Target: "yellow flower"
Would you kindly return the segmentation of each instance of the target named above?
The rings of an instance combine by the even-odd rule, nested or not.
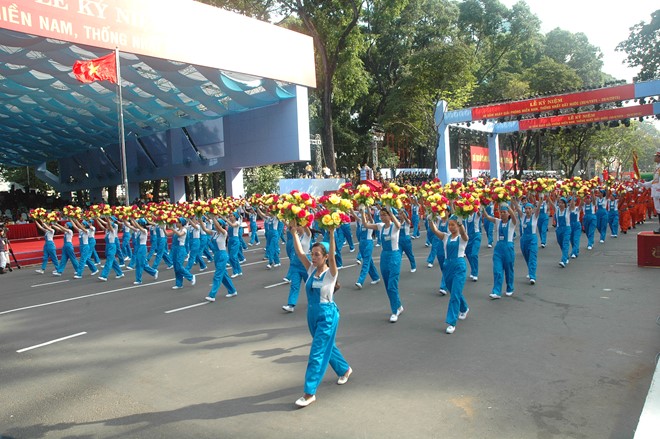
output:
[[[333,224],[333,220],[331,215],[324,215],[322,218],[322,222],[325,226],[329,226]]]
[[[291,208],[292,213],[293,213],[297,215],[302,209],[299,207],[295,205],[294,204]]]
[[[336,205],[340,204],[341,200],[341,198],[335,194],[332,194],[329,198],[330,203],[334,204],[332,205]]]
[[[339,225],[341,222],[341,218],[339,213],[337,212],[332,212],[331,216],[333,221],[335,225]]]

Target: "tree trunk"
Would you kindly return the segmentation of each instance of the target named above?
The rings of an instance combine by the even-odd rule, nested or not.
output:
[[[109,186],[107,187],[108,197],[108,201],[107,199],[108,204],[112,205],[116,205],[118,204],[117,193],[117,185],[113,185],[115,186]]]
[[[152,199],[153,202],[160,202],[160,193],[162,181],[161,179],[157,179],[152,181],[153,188],[152,193],[153,198]]]
[[[195,199],[197,200],[201,199],[201,195],[200,184],[199,174],[195,174],[194,177],[195,195]]]
[[[220,191],[221,191],[220,182],[220,172],[216,172],[212,173],[212,188],[213,198],[217,198],[221,196]]]
[[[322,104],[322,116],[324,124],[323,129],[323,134],[324,140],[323,147],[324,157],[326,165],[330,170],[332,174],[336,174],[336,165],[334,143],[333,125],[332,104],[332,88],[331,81],[326,80],[324,86]]]

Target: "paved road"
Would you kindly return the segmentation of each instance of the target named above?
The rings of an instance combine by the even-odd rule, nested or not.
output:
[[[564,269],[558,268],[559,250],[554,242],[540,252],[538,284],[527,285],[522,257],[517,252],[515,296],[495,301],[488,299],[492,280],[491,250],[482,245],[480,282],[467,284],[465,292],[471,311],[452,336],[444,334],[447,298],[437,295],[439,272],[423,264],[427,251],[419,239],[414,242],[420,268],[409,274],[406,260],[400,283],[405,312],[396,324],[389,323],[388,303],[382,284],[354,290],[358,266],[341,270],[337,299],[342,315],[337,342],[355,371],[348,385],[338,387],[330,370],[318,391],[316,404],[297,410],[293,403],[301,394],[310,338],[306,327],[304,294],[294,315],[281,312],[288,289],[279,283],[287,269],[266,271],[260,248],[247,252],[246,275],[237,281],[239,296],[174,312],[167,311],[203,303],[212,274],[199,274],[197,286],[171,291],[173,272],[164,270],[159,279],[134,288],[132,272],[122,279],[101,283],[92,278],[74,280],[69,267],[62,278],[38,275],[29,267],[0,277],[0,436],[14,438],[288,438],[303,434],[332,438],[632,438],[648,390],[660,345],[658,269],[636,267],[636,235],[629,235],[598,245]],[[73,335],[78,336],[19,353],[23,349]],[[345,264],[351,264],[355,256],[344,249]]]

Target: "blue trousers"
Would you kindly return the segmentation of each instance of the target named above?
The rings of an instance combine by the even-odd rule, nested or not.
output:
[[[576,223],[571,223],[571,233],[570,238],[572,250],[572,254],[578,257],[579,255],[579,251],[582,229],[582,225],[578,222]]]
[[[55,245],[53,241],[46,241],[44,245],[43,252],[43,256],[41,269],[42,271],[46,270],[47,264],[49,259],[53,264],[56,271],[59,266],[59,261],[57,257]]]
[[[527,265],[529,277],[532,279],[536,280],[537,269],[538,247],[538,239],[536,234],[531,235],[523,234],[520,241],[521,249],[522,254]]]
[[[560,247],[562,256],[561,262],[567,263],[569,254],[570,242],[570,237],[571,231],[569,226],[558,226],[555,231],[556,233],[557,241]]]
[[[148,265],[147,258],[147,249],[146,245],[142,245],[138,244],[134,253],[135,263],[135,278],[136,282],[142,282],[143,271],[146,271],[149,275],[154,276],[156,275],[157,271]]]
[[[298,301],[301,284],[304,284],[308,278],[308,274],[306,269],[300,262],[297,255],[293,255],[291,260],[290,269],[288,274],[288,278],[290,281],[290,286],[287,304],[295,307]]]
[[[450,297],[446,317],[446,322],[448,325],[455,326],[457,321],[459,312],[467,312],[468,306],[463,294],[463,291],[466,280],[466,267],[465,258],[457,258],[455,259],[446,259],[445,264],[444,274],[450,293]]]
[[[240,241],[238,237],[231,236],[228,240],[227,244],[229,257],[229,262],[232,268],[233,274],[237,274],[242,273],[242,269],[239,260]]]
[[[501,296],[502,283],[505,278],[506,281],[506,292],[514,292],[514,271],[515,255],[513,243],[505,241],[498,241],[495,246],[493,253],[493,271],[494,283],[492,293]]]
[[[175,277],[175,285],[179,287],[183,286],[183,279],[185,279],[192,282],[193,276],[189,271],[184,265],[184,262],[186,254],[185,247],[177,245],[173,245],[172,248],[173,254],[173,258]]]
[[[370,276],[373,281],[380,279],[380,276],[376,268],[372,258],[374,245],[373,240],[365,240],[359,240],[359,254],[361,258],[362,262],[361,268],[357,282],[361,284],[364,284],[367,274]]]
[[[584,227],[588,242],[587,245],[592,248],[594,244],[594,238],[596,227],[596,216],[592,214],[584,215],[583,219]]]
[[[100,277],[107,279],[109,273],[111,269],[114,271],[117,276],[119,276],[123,274],[116,259],[117,247],[113,241],[112,243],[106,243],[106,262],[100,275]]]
[[[215,270],[209,297],[215,298],[221,284],[225,286],[230,294],[236,293],[236,289],[232,281],[227,272],[226,265],[229,258],[227,251],[215,251],[214,261],[215,265]]]
[[[419,215],[412,215],[411,219],[412,227],[412,237],[418,238],[420,236],[419,227],[420,220]]]
[[[348,244],[350,250],[354,250],[354,243],[351,232],[351,227],[350,223],[343,223],[339,228],[339,233],[343,235],[344,241],[344,242]]]
[[[80,247],[80,251],[81,255],[78,264],[78,268],[76,271],[76,276],[82,276],[85,266],[89,267],[90,271],[93,273],[97,271],[96,265],[92,262],[91,257],[92,252],[91,248],[88,243],[87,245],[81,244]]]
[[[412,242],[411,237],[407,236],[399,241],[399,247],[401,252],[406,255],[410,263],[411,269],[416,269],[416,263],[415,258],[412,247]]]
[[[547,236],[549,219],[548,215],[544,213],[545,214],[540,214],[538,219],[537,226],[542,245],[547,245]]]
[[[470,266],[470,275],[473,276],[478,277],[479,269],[479,253],[481,241],[481,233],[478,233],[473,236],[469,237],[467,245],[465,251],[465,255],[467,259]]]
[[[257,232],[258,230],[257,223],[251,221],[250,224],[250,239],[249,244],[259,244],[259,240]]]
[[[201,256],[201,238],[192,238],[190,244],[190,252],[186,268],[189,270],[192,268],[195,263],[199,264],[200,269],[206,269],[206,264],[203,260]]]
[[[619,227],[619,215],[618,211],[610,210],[608,213],[608,223],[610,227],[611,233],[612,236],[616,236],[618,235]]]
[[[280,263],[279,254],[279,233],[275,230],[271,230],[266,233],[266,258],[268,259],[268,263],[271,265]]]
[[[401,305],[398,286],[399,281],[402,255],[400,251],[389,251],[383,250],[381,253],[380,268],[390,305],[392,314],[396,314],[397,310]]]
[[[335,303],[308,304],[307,322],[310,332],[313,337],[305,377],[304,393],[314,395],[327,370],[329,364],[338,376],[342,376],[348,371],[349,366],[335,343],[336,334],[340,318],[339,311]]]
[[[492,222],[488,221],[484,221],[484,227],[487,237],[487,244],[492,246],[493,242],[493,235],[494,225]]]
[[[166,237],[162,237],[158,239],[158,245],[155,258],[152,264],[152,268],[157,270],[161,261],[164,260],[168,268],[174,264],[167,250],[168,238]]]
[[[596,212],[596,228],[598,231],[600,236],[600,240],[605,241],[608,222],[608,215],[606,210],[600,210]]]
[[[96,240],[93,238],[89,238],[88,243],[90,247],[91,251],[91,255],[90,257],[92,261],[96,264],[100,264],[101,261],[96,249]]]
[[[56,271],[61,274],[64,270],[68,261],[70,260],[75,272],[79,271],[78,270],[78,262],[74,252],[74,249],[72,243],[64,243],[62,250],[62,257]]]

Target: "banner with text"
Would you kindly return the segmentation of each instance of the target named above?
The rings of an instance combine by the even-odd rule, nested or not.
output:
[[[471,156],[472,170],[486,171],[490,170],[490,166],[489,151],[487,147],[471,146]],[[500,149],[500,168],[503,170],[511,170],[513,166],[513,157],[511,151]]]
[[[639,105],[598,111],[564,115],[534,119],[521,120],[519,123],[519,130],[526,130],[550,128],[591,123],[602,122],[613,120],[628,119],[646,116],[653,115],[653,104]]]

